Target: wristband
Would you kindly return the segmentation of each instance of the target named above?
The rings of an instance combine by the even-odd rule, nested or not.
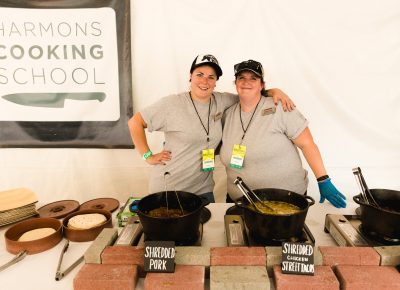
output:
[[[142,155],[144,156],[142,156],[144,160],[147,160],[150,156],[154,155],[153,154],[151,150],[149,150]]]
[[[324,175],[318,178],[317,179],[318,182],[323,181],[329,178],[329,175]]]

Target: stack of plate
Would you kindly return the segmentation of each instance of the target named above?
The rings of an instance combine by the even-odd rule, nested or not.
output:
[[[37,195],[33,192],[27,189],[23,188],[14,189],[5,191],[0,191],[0,226],[2,226],[20,221],[36,215],[38,214],[35,207],[35,204],[38,200]]]

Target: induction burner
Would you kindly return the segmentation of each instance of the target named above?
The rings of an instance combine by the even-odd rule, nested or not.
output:
[[[400,239],[392,239],[381,235],[375,232],[366,231],[362,226],[360,216],[356,215],[346,215],[326,214],[325,225],[324,231],[332,236],[339,246],[377,246],[400,245]]]

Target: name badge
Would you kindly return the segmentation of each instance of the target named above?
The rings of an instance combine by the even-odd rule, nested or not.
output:
[[[219,112],[215,114],[214,117],[214,121],[220,120],[221,119],[223,114],[221,113],[223,112]]]
[[[276,107],[272,107],[270,108],[266,108],[261,111],[261,115],[263,116],[272,114],[276,112]]]
[[[202,170],[205,171],[213,171],[215,167],[215,158],[214,149],[206,149],[202,150]]]
[[[233,148],[230,164],[229,165],[234,168],[241,169],[243,166],[246,150],[246,146],[244,145],[235,144]]]

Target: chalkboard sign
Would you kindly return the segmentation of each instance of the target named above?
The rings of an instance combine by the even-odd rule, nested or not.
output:
[[[175,242],[171,241],[146,241],[144,251],[144,272],[162,272],[171,273],[175,271]]]
[[[314,275],[314,249],[313,245],[306,243],[300,243],[282,242],[282,273],[291,274]]]

